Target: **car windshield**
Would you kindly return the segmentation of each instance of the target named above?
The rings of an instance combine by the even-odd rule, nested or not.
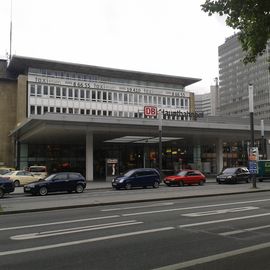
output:
[[[187,171],[181,171],[177,173],[177,176],[185,176],[187,173]]]
[[[11,175],[15,172],[8,172],[4,175]]]
[[[136,170],[131,170],[127,172],[122,176],[130,177],[128,176],[131,176],[135,171]]]
[[[224,174],[232,174],[236,172],[237,168],[228,168],[224,170],[223,173]]]

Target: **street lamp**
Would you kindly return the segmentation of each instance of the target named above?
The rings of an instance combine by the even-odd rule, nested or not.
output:
[[[161,174],[162,168],[162,112],[163,111],[159,110],[159,168]]]
[[[250,157],[253,157],[252,153],[254,148],[254,113],[253,94],[253,84],[249,84],[248,88],[249,92],[249,103],[250,121],[251,140],[251,142],[249,152],[249,167],[252,177],[253,188],[256,188],[256,174],[255,170],[257,170],[257,166],[256,161],[250,159]]]
[[[265,147],[264,132],[264,121],[262,118],[261,123],[261,144],[262,158],[264,161],[265,157],[264,159],[265,153]]]

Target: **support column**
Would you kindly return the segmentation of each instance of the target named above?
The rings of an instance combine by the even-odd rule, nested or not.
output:
[[[196,169],[201,170],[202,170],[201,154],[201,146],[199,145],[194,145],[193,152],[193,158],[194,164]]]
[[[223,146],[222,139],[219,138],[217,141],[216,146],[216,159],[217,165],[216,163],[217,172],[216,172],[217,174],[221,172],[223,168]]]
[[[91,132],[87,132],[86,137],[86,172],[86,180],[89,181],[93,181],[93,133]]]

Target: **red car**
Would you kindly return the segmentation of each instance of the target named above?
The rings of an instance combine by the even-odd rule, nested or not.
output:
[[[205,175],[201,172],[198,170],[182,170],[175,175],[170,176],[166,176],[164,179],[164,183],[168,186],[175,185],[182,186],[187,185],[191,185],[195,184],[202,185],[205,183],[206,179]]]

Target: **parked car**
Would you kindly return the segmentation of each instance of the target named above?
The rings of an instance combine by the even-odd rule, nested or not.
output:
[[[176,185],[180,186],[198,184],[198,185],[202,185],[205,183],[206,179],[205,175],[201,172],[199,170],[195,170],[186,169],[179,171],[177,174],[169,176],[167,176],[164,178],[164,182],[167,186]]]
[[[216,178],[217,183],[221,184],[222,183],[228,183],[235,184],[243,181],[248,183],[250,180],[251,175],[247,167],[230,167],[232,168],[227,168],[222,171]]]
[[[7,193],[10,193],[14,191],[15,187],[14,182],[3,177],[1,177],[0,180],[0,198],[5,197],[3,196]]]
[[[32,182],[37,181],[38,177],[37,179],[34,175],[27,171],[21,170],[17,171],[11,171],[3,175],[0,176],[3,177],[7,179],[12,180],[14,183],[15,187],[19,187],[19,186],[27,184]]]
[[[25,193],[29,193],[33,195],[37,195],[38,194],[43,196],[50,192],[59,192],[66,191],[70,193],[74,191],[78,193],[82,193],[84,190],[86,186],[86,181],[84,177],[79,173],[73,172],[63,172],[59,173],[56,173],[49,176],[43,180],[41,181],[37,181],[30,184],[24,186],[24,191]]]
[[[3,175],[11,171],[12,171],[16,170],[14,168],[4,167],[0,167],[0,175]]]
[[[123,188],[127,189],[131,189],[133,187],[141,187],[145,188],[149,186],[151,186],[155,188],[158,188],[160,183],[160,175],[158,171],[156,169],[152,168],[137,168],[139,169],[134,169],[130,170],[124,174],[116,177],[112,180],[112,187],[118,189]]]
[[[40,179],[38,180],[42,180],[45,179],[48,175],[47,171],[47,167],[45,166],[30,166],[29,168],[29,172],[31,173],[38,178]]]

